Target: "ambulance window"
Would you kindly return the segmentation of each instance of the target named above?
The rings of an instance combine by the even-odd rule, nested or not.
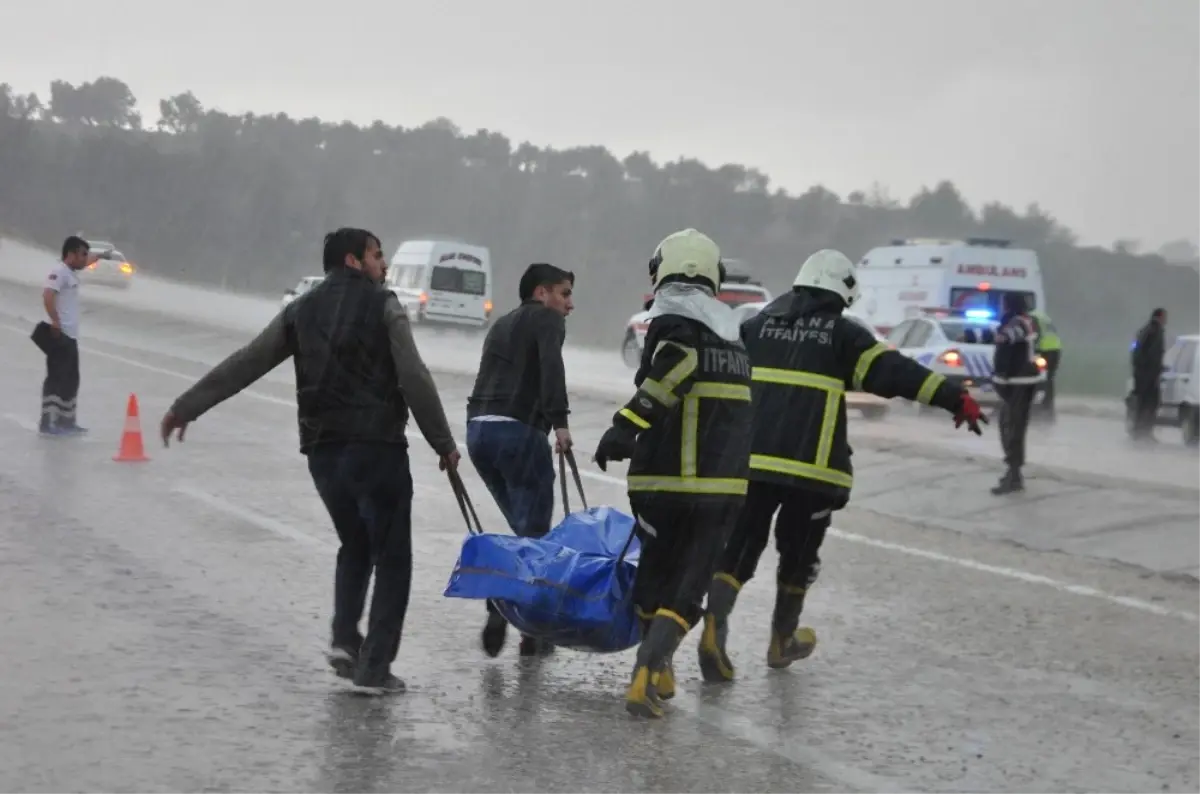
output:
[[[903,342],[906,335],[913,326],[915,322],[914,320],[908,320],[901,323],[892,329],[886,337],[888,342],[898,348],[903,347]]]
[[[915,321],[914,327],[907,337],[904,342],[904,347],[921,347],[927,344],[932,332],[932,327],[930,323],[926,321]]]

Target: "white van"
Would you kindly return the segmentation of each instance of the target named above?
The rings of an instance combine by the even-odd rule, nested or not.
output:
[[[397,296],[414,323],[438,323],[476,327],[487,326],[492,312],[492,270],[489,248],[451,240],[411,240],[401,243],[391,260],[385,282]]]
[[[1044,287],[1037,254],[1030,249],[1010,248],[1010,241],[985,238],[970,238],[966,240],[893,240],[891,245],[873,248],[859,262],[857,273],[862,295],[854,309],[885,335],[902,322],[929,308],[945,309],[978,320],[998,319],[1002,313],[1002,301],[1005,294],[1017,293],[1023,296],[1029,309],[1045,308]]]

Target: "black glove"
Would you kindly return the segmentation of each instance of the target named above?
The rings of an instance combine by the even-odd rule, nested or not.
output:
[[[606,471],[607,462],[611,460],[624,460],[630,458],[634,452],[636,438],[633,433],[617,426],[612,426],[603,435],[592,458],[602,471]]]

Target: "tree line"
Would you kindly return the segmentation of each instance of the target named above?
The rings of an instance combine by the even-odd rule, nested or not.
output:
[[[1131,335],[1157,305],[1169,308],[1175,330],[1192,334],[1199,322],[1197,269],[1176,266],[1123,240],[1108,248],[1080,246],[1072,232],[1035,203],[1020,211],[993,201],[974,211],[951,182],[943,181],[900,202],[878,184],[841,196],[819,184],[796,196],[778,188],[760,170],[731,163],[713,169],[692,158],[658,164],[644,151],[620,159],[600,145],[560,150],[511,141],[497,130],[463,131],[443,117],[411,129],[376,122],[368,127],[276,114],[231,115],[205,106],[190,91],[159,101],[159,124],[146,128],[133,93],[123,81],[106,76],[78,85],[54,80],[47,100],[0,85],[0,229],[53,247],[74,230],[112,240],[148,273],[232,289],[278,294],[301,276],[318,272],[322,233],[342,224],[365,226],[382,236],[388,256],[403,239],[446,235],[489,246],[493,253],[497,311],[514,304],[518,275],[530,261],[551,261],[577,273],[577,309],[568,328],[572,341],[617,347],[627,315],[637,310],[646,287],[646,262],[654,244],[670,231],[693,225],[714,237],[727,255],[741,259],[776,293],[787,287],[800,261],[817,248],[835,247],[855,258],[895,237],[1001,237],[1036,250],[1043,264],[1048,306],[1068,343],[1063,376],[1077,385],[1109,390],[1121,387]]]

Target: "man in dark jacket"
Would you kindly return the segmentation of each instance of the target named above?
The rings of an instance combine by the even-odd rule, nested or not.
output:
[[[565,319],[573,309],[574,274],[549,264],[539,263],[528,266],[519,283],[520,306],[495,321],[485,338],[477,377],[467,405],[467,440],[469,457],[516,536],[541,537],[550,531],[554,504],[554,465],[546,434],[554,430],[556,451],[565,452],[572,446],[567,417],[569,413],[562,349],[565,339]],[[486,654],[494,657],[502,651],[508,624],[488,601],[488,620],[482,633],[482,644]],[[533,637],[522,636],[519,654],[529,656],[549,651],[550,645],[540,645]]]
[[[1161,398],[1161,381],[1165,348],[1165,328],[1167,320],[1167,311],[1158,307],[1152,314],[1148,323],[1139,330],[1132,355],[1134,414],[1133,434],[1135,438],[1151,440]]]
[[[900,397],[945,409],[977,434],[986,419],[969,393],[877,340],[866,329],[844,317],[842,312],[857,300],[859,292],[853,263],[839,251],[821,250],[809,257],[798,271],[791,293],[779,297],[742,325],[741,336],[752,364],[753,424],[749,461],[749,484],[744,506],[710,584],[698,654],[702,673],[707,682],[732,681],[735,669],[726,650],[728,621],[740,589],[752,578],[771,533],[772,518],[776,515],[775,538],[779,554],[775,606],[766,661],[771,668],[783,668],[812,654],[817,641],[814,629],[798,626],[807,590],[815,583],[820,565],[818,553],[834,513],[848,503],[853,480],[845,404],[845,393],[852,388],[889,398]]]
[[[364,229],[342,228],[326,236],[323,256],[326,278],[322,283],[284,308],[253,341],[227,358],[175,401],[160,423],[164,446],[174,430],[182,442],[187,424],[267,374],[290,356],[294,359],[301,452],[307,456],[310,473],[339,536],[329,663],[337,674],[370,693],[403,692],[406,685],[389,670],[397,654],[408,603],[412,575],[411,508],[413,489],[405,431],[410,407],[425,439],[439,456],[442,470],[457,468],[459,457],[435,384],[416,347],[405,311],[393,293],[381,286],[385,268],[378,238]],[[358,630],[372,569],[376,575],[366,639]]]
[[[1023,297],[1016,293],[1005,293],[1003,300],[1003,315],[995,335],[992,382],[1000,399],[999,428],[1007,468],[999,483],[991,489],[993,494],[1002,495],[1024,490],[1021,469],[1025,462],[1025,441],[1035,393],[1039,384],[1046,380],[1037,363],[1038,332],[1036,322],[1029,314]]]

